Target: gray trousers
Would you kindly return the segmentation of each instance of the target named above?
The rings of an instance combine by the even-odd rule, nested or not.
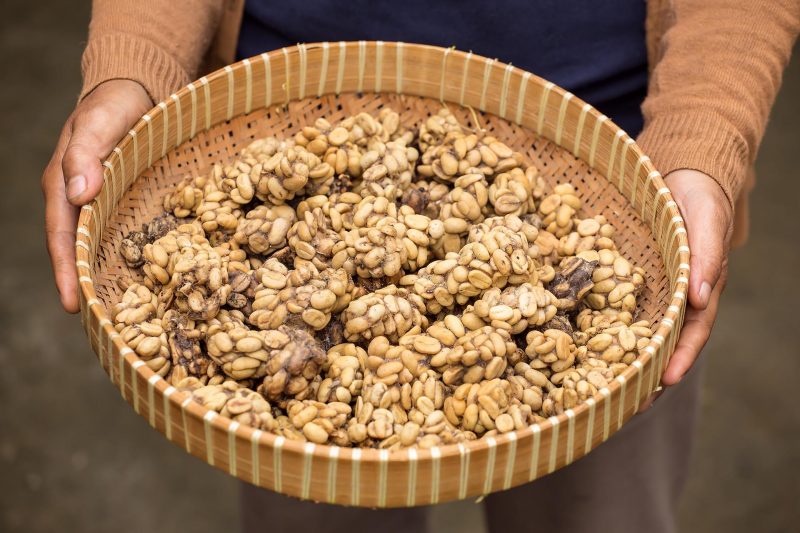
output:
[[[605,443],[573,464],[526,485],[488,496],[484,501],[487,520],[486,528],[490,533],[547,531],[551,529],[576,533],[597,531],[671,533],[677,530],[675,513],[679,497],[686,480],[697,410],[698,409],[703,357],[679,384],[666,390],[649,410],[635,417]],[[436,533],[429,524],[429,507],[402,509],[374,510],[304,502],[243,483],[241,500],[243,533],[312,532],[316,533],[403,532]],[[481,524],[476,524],[475,532],[484,530]]]

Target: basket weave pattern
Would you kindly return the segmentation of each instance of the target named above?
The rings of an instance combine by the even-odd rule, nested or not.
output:
[[[689,254],[683,221],[661,177],[631,138],[600,113],[567,92],[531,74],[479,56],[436,47],[393,43],[339,43],[310,44],[287,48],[244,61],[196,81],[150,111],[117,146],[105,163],[105,183],[99,197],[81,212],[76,245],[83,325],[101,364],[127,401],[153,426],[190,453],[253,484],[298,497],[347,505],[390,507],[428,504],[480,495],[525,483],[573,462],[604,441],[638,410],[639,403],[656,387],[678,337],[686,300]],[[418,124],[445,103],[464,124],[483,127],[534,162],[550,185],[567,180],[575,183],[586,213],[603,214],[618,228],[620,252],[649,273],[640,302],[644,316],[658,324],[651,342],[633,365],[595,398],[541,424],[504,435],[427,450],[415,449],[395,451],[341,448],[292,441],[235,423],[193,402],[147,368],[114,330],[107,311],[123,294],[115,280],[131,274],[116,250],[122,237],[161,211],[163,197],[185,174],[201,175],[217,162],[228,161],[254,138],[271,135],[288,137],[320,116],[334,121],[363,110],[374,114],[385,105],[400,112],[402,124]]]

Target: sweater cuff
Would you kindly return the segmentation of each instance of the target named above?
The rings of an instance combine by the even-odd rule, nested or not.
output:
[[[718,182],[733,207],[746,178],[749,158],[747,144],[737,130],[725,120],[714,113],[704,112],[683,112],[660,115],[650,120],[636,141],[664,177],[674,170],[685,169],[696,170],[708,175]]]
[[[121,34],[109,34],[96,39],[90,40],[83,54],[82,61],[83,85],[79,99],[81,100],[100,84],[111,79],[128,79],[140,83],[146,90],[154,102],[162,102],[179,88],[189,83],[188,75],[176,60],[164,50],[148,40]]]

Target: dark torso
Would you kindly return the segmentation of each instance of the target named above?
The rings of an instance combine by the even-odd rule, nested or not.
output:
[[[510,63],[543,77],[571,91],[609,116],[632,136],[642,129],[641,103],[645,96],[648,72],[644,28],[645,0],[576,0],[498,1],[490,2],[411,0],[385,2],[364,0],[321,0],[287,1],[247,0],[237,52],[240,58],[302,42],[350,40],[391,40],[451,46]]]

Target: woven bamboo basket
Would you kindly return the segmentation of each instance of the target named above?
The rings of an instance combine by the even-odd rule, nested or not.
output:
[[[604,442],[636,413],[641,402],[656,388],[680,332],[686,301],[689,253],[683,220],[661,177],[631,138],[604,116],[568,92],[536,76],[497,61],[451,49],[391,42],[341,42],[301,45],[263,54],[227,67],[188,85],[147,113],[111,153],[105,165],[105,183],[97,199],[81,210],[76,245],[83,325],[104,370],[137,412],[170,440],[206,462],[252,484],[300,498],[354,506],[393,507],[421,505],[478,496],[526,483],[571,463]],[[430,449],[379,450],[342,448],[292,441],[238,424],[191,401],[148,368],[115,332],[107,311],[122,296],[116,279],[129,273],[116,248],[123,236],[160,212],[164,194],[187,173],[202,174],[216,162],[228,160],[256,137],[271,135],[291,136],[302,126],[322,116],[335,120],[362,110],[375,113],[384,105],[399,111],[403,123],[417,124],[446,104],[463,123],[484,127],[535,163],[550,185],[566,179],[576,184],[587,213],[603,213],[619,230],[622,254],[647,270],[646,288],[640,300],[644,316],[654,321],[655,336],[631,367],[594,398],[540,424],[500,436]]]

